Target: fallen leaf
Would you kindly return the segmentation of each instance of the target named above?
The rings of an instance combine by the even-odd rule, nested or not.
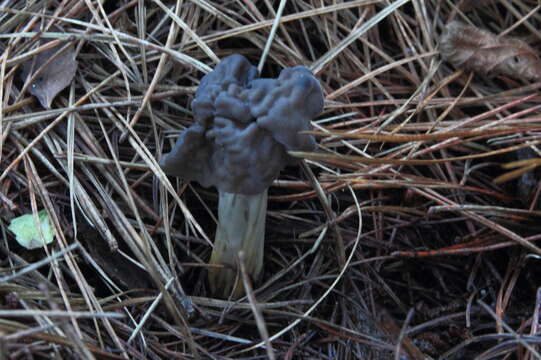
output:
[[[541,80],[541,61],[536,51],[520,39],[508,37],[501,37],[484,30],[455,21],[447,25],[440,39],[440,51],[443,58],[458,68],[463,68],[487,75],[492,74],[501,74],[529,80]]]
[[[65,44],[61,44],[43,51],[22,64],[22,77],[24,81],[35,74],[38,70],[39,73],[31,84],[29,90],[32,95],[36,96],[43,107],[50,108],[52,102],[56,95],[70,84],[74,77],[77,69],[77,62],[75,59],[75,50],[73,44],[68,47],[51,59],[57,52],[65,46]],[[40,42],[40,46],[52,41],[43,39]]]
[[[41,230],[43,238],[40,236],[38,228],[34,220],[33,214],[26,214],[13,219],[11,221],[8,229],[14,233],[16,237],[16,241],[22,246],[28,249],[40,248],[47,244],[52,243],[54,236],[52,229],[46,210],[45,209],[38,212],[39,222],[39,227]]]

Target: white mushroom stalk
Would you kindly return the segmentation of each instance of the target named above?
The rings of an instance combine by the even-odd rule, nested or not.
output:
[[[201,80],[192,107],[196,122],[182,133],[171,152],[163,157],[159,164],[167,174],[181,177],[185,181],[197,181],[203,186],[215,186],[219,192],[219,219],[210,263],[223,265],[223,267],[209,267],[209,283],[214,294],[224,297],[243,295],[243,286],[240,280],[238,257],[240,250],[245,253],[245,266],[249,275],[255,280],[262,273],[268,187],[286,165],[297,161],[288,155],[287,151],[313,151],[316,145],[314,137],[300,132],[311,129],[310,122],[323,110],[323,93],[319,83],[307,68],[300,66],[283,69],[277,79],[257,79],[257,69],[240,55],[233,55],[224,59]]]
[[[226,268],[209,268],[209,282],[212,292],[216,294],[227,294],[232,291],[232,296],[237,297],[243,294],[242,278],[239,272],[238,255],[241,250],[246,254],[244,265],[247,273],[257,280],[263,268],[263,262],[266,214],[267,208],[267,190],[257,195],[247,195],[223,192],[219,192],[218,223],[216,231],[214,246],[209,264],[222,264]]]

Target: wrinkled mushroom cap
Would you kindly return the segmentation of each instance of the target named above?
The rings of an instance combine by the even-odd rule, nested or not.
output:
[[[315,149],[316,144],[313,136],[298,133],[311,128],[310,122],[323,111],[323,93],[318,81],[307,68],[300,66],[284,69],[277,79],[256,79],[257,71],[242,55],[232,55],[222,60],[213,71],[209,73],[202,79],[192,104],[192,108],[196,122],[181,134],[171,152],[163,157],[160,164],[167,174],[180,177],[186,181],[195,180],[205,187],[216,186],[220,191],[250,195],[263,192],[272,182],[286,165],[294,161],[286,152],[290,150],[310,151]]]

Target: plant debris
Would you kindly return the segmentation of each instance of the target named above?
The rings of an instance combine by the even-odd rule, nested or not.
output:
[[[59,44],[59,45],[43,50],[22,64],[22,79],[25,81],[31,81],[29,90],[32,95],[36,96],[40,103],[45,108],[50,109],[53,100],[61,91],[71,84],[76,73],[78,64],[75,58],[75,48],[73,44]],[[52,40],[41,39],[39,42],[40,46],[50,43]]]
[[[99,232],[86,223],[80,223],[78,227],[81,234],[79,238],[81,242],[89,253],[93,261],[95,261],[112,280],[122,288],[131,290],[138,289],[147,289],[153,286],[148,277],[148,274],[135,263],[126,259],[122,253],[117,249],[112,250],[108,244],[101,236]]]
[[[541,80],[541,60],[538,53],[524,41],[516,38],[495,35],[487,31],[456,21],[447,24],[440,40],[440,51],[443,58],[451,63],[456,67],[474,71],[486,75],[497,75],[501,74],[528,80]]]
[[[38,212],[38,223],[37,225],[33,214],[26,214],[12,219],[8,229],[15,234],[16,240],[19,244],[27,249],[31,249],[42,248],[44,245],[49,244],[54,240],[54,233],[46,210],[44,209]]]

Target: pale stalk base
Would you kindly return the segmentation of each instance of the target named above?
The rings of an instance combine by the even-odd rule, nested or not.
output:
[[[267,191],[256,195],[247,195],[219,192],[218,225],[215,238],[214,247],[209,264],[220,264],[226,266],[222,268],[210,268],[208,276],[211,290],[215,295],[223,297],[240,297],[245,293],[238,263],[238,251],[243,251],[245,255],[245,267],[248,275],[255,280],[259,275],[263,266],[263,259],[267,202]]]

